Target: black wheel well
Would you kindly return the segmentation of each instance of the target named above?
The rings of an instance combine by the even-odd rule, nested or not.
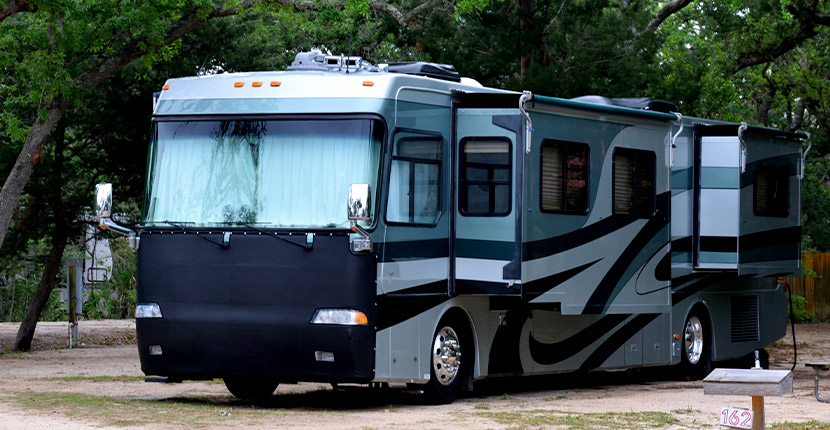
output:
[[[460,307],[455,306],[446,310],[439,320],[449,319],[463,324],[463,326],[456,329],[463,330],[468,336],[472,343],[472,358],[473,362],[470,368],[470,378],[474,374],[475,362],[476,364],[479,348],[477,338],[474,330],[472,320],[467,311]],[[441,328],[436,326],[436,330]]]
[[[684,331],[685,329],[685,322],[691,315],[695,315],[702,319],[704,330],[705,338],[704,340],[708,347],[707,351],[709,355],[709,359],[712,360],[714,356],[714,329],[710,312],[707,306],[702,302],[698,302],[691,307],[684,320]]]

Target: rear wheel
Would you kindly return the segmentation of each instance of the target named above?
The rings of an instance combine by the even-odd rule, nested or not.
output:
[[[425,388],[425,392],[432,402],[438,404],[450,403],[456,399],[472,375],[473,356],[472,339],[468,325],[458,318],[445,316],[439,323],[433,339],[431,351],[431,366],[430,379]]]
[[[683,338],[683,347],[682,361],[681,365],[684,377],[688,380],[699,380],[706,376],[711,370],[711,357],[710,348],[711,342],[710,335],[711,331],[705,314],[698,309],[693,309],[688,316],[684,325]]]
[[[280,383],[272,378],[244,376],[224,377],[224,382],[228,390],[236,397],[240,399],[251,400],[257,400],[266,398],[272,395]]]

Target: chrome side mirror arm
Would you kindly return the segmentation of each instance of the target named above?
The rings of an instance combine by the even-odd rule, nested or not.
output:
[[[96,185],[96,196],[94,204],[94,217],[99,220],[99,227],[102,229],[112,231],[127,236],[128,244],[132,249],[137,249],[139,244],[139,238],[135,231],[123,226],[117,224],[111,219],[112,211],[112,183],[101,183]]]

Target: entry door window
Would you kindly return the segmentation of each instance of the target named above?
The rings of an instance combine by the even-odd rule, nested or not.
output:
[[[507,215],[511,209],[511,144],[509,139],[496,137],[475,137],[462,139],[461,144],[459,209],[462,214],[473,216],[500,216]]]

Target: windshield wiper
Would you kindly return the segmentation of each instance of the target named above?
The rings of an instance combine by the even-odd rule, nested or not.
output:
[[[312,249],[313,245],[313,237],[312,233],[306,233],[306,243],[297,242],[280,236],[278,234],[263,230],[256,227],[250,224],[240,223],[242,225],[246,227],[254,230],[258,232],[294,245],[299,246],[305,249]]]
[[[230,244],[230,232],[224,232],[222,242],[215,241],[203,235],[199,235],[197,230],[196,236],[201,238],[207,241],[217,245],[225,249],[229,248]],[[197,229],[194,227],[187,227],[177,223],[172,222],[168,220],[161,221],[161,222],[180,229],[184,232],[191,232]]]

